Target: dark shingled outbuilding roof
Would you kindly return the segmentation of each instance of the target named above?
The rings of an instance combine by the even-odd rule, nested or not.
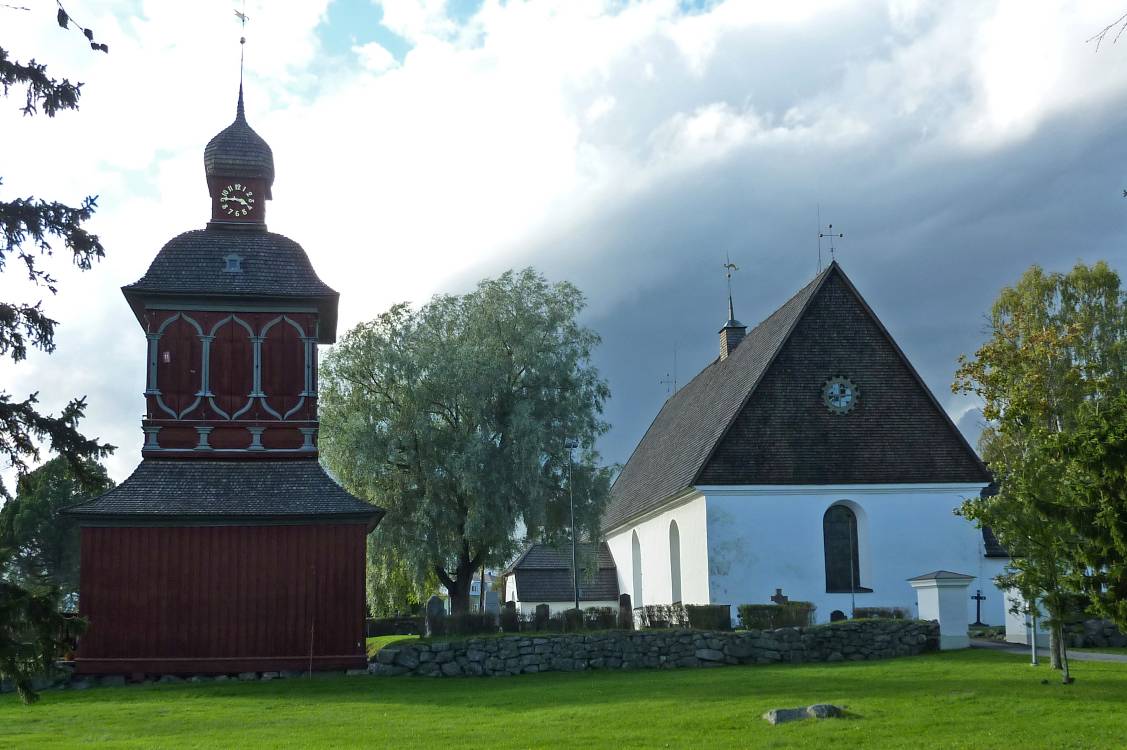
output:
[[[121,288],[139,320],[143,320],[144,298],[155,295],[177,297],[255,297],[284,300],[301,299],[317,303],[322,319],[322,343],[331,343],[335,336],[338,294],[318,277],[304,249],[288,237],[258,228],[210,228],[183,232],[165,244],[140,280]],[[239,272],[226,271],[226,257],[231,254],[241,257]]]
[[[216,176],[250,178],[260,178],[266,181],[266,197],[271,198],[271,188],[275,174],[271,147],[249,125],[245,117],[242,88],[240,84],[236,118],[234,122],[209,141],[204,152],[204,163],[207,176]]]
[[[987,470],[835,261],[749,334],[727,358],[716,360],[667,400],[615,482],[602,525],[606,531],[658,507],[696,485],[936,483],[990,482]],[[828,378],[841,375],[851,378],[861,391],[856,408],[847,415],[831,414],[821,401],[821,388]]]
[[[328,476],[319,463],[311,459],[226,461],[218,460],[157,460],[145,459],[124,482],[93,500],[68,508],[64,512],[84,522],[112,521],[117,525],[127,522],[149,523],[166,520],[183,523],[221,521],[226,524],[246,520],[298,521],[319,518],[337,521],[362,520],[373,526],[384,514],[383,510],[354,497]]]
[[[572,601],[574,596],[570,563],[570,547],[558,548],[543,544],[533,544],[504,571],[505,576],[515,575],[517,597],[521,602],[534,603],[561,602]],[[607,543],[600,543],[596,552],[598,570],[590,583],[586,582],[586,569],[581,567],[579,579],[580,601],[615,601],[619,595],[616,567]],[[580,564],[591,559],[592,552],[591,543],[580,543],[577,551]]]

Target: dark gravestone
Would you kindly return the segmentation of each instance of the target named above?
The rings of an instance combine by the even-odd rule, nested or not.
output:
[[[625,593],[620,595],[618,599],[619,603],[618,628],[625,630],[633,630],[633,609],[630,595]]]
[[[425,636],[430,637],[443,634],[445,622],[445,611],[443,599],[437,595],[433,595],[426,601],[425,616]]]
[[[550,618],[550,609],[549,605],[545,603],[536,605],[534,619],[534,626],[537,631],[542,631],[547,629],[548,622]]]
[[[772,596],[770,598],[771,601],[778,605],[782,605],[789,602],[789,597],[783,594],[781,588],[776,588],[776,593]]]
[[[833,610],[830,615],[830,622],[836,622],[843,621],[848,619],[844,612],[840,610]]]

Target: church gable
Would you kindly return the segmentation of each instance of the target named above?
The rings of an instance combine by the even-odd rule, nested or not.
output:
[[[775,357],[700,470],[694,485],[989,482],[988,472],[867,305],[836,265],[832,266]],[[848,403],[827,404],[826,383],[836,378],[857,396]]]

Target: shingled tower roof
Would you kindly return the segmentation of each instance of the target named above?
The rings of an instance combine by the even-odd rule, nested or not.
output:
[[[272,198],[271,189],[275,177],[272,150],[263,138],[249,126],[245,116],[242,85],[240,85],[236,116],[234,122],[210,140],[204,150],[204,163],[207,176],[234,176],[265,179],[266,183],[266,198]]]
[[[603,522],[604,531],[612,529],[661,506],[694,486],[925,483],[989,483],[988,471],[836,261],[756,327],[725,358],[718,358],[666,401],[616,481]],[[826,380],[844,374],[859,386],[860,400],[849,414],[830,414],[820,395]]]

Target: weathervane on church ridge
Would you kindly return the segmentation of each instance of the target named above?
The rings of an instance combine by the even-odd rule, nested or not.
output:
[[[732,276],[732,272],[739,270],[737,265],[731,262],[730,256],[726,253],[726,261],[723,267],[726,271],[726,275],[728,296],[728,317],[729,321],[735,321],[731,282]]]
[[[840,232],[835,233],[833,225],[831,222],[824,231],[820,229],[818,235],[818,271],[821,272],[822,268],[822,247],[821,240],[828,237],[830,245],[829,247],[832,263],[835,259],[835,251],[834,238],[844,238],[844,234]]]

